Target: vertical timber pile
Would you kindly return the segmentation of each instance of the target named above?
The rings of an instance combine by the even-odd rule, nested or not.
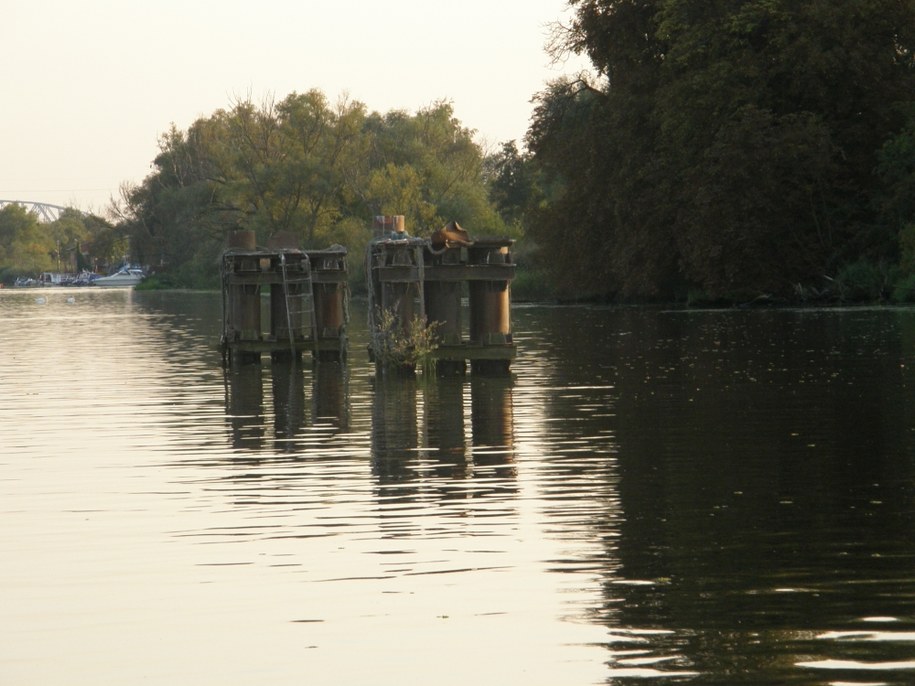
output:
[[[247,349],[261,340],[260,284],[246,279],[246,275],[256,273],[259,267],[259,260],[254,254],[256,247],[254,231],[237,231],[229,236],[228,248],[223,257],[223,295],[224,305],[223,344],[229,346],[228,351],[237,348],[239,362],[252,362],[259,359],[259,354]]]
[[[271,352],[271,358],[275,360],[297,359],[299,355],[299,344],[307,338],[312,329],[310,298],[311,271],[307,256],[298,249],[295,237],[286,233],[280,233],[271,237],[268,242],[268,273],[279,276],[279,281],[273,280],[270,284],[270,339],[278,344]],[[286,348],[278,347],[284,342],[288,344]]]
[[[317,359],[345,360],[347,345],[346,328],[348,321],[348,298],[346,250],[343,246],[333,246],[323,251],[308,251],[312,269],[312,284],[314,303],[314,325],[315,329],[313,353]]]
[[[451,279],[439,278],[447,275],[449,268],[462,269],[462,257],[467,251],[460,248],[446,248],[440,251],[429,251],[423,256],[427,263],[425,271],[428,277],[424,284],[427,322],[435,325],[442,350],[462,350],[463,325],[462,302],[464,286],[463,279]],[[442,375],[464,374],[467,369],[463,351],[456,355],[438,357],[436,363],[438,372]]]
[[[415,317],[423,315],[421,304],[417,309],[417,300],[421,290],[421,279],[417,269],[422,262],[422,254],[423,240],[408,237],[405,230],[405,217],[400,214],[392,217],[380,217],[383,227],[391,226],[390,240],[384,252],[384,266],[397,268],[389,279],[385,280],[382,286],[381,307],[385,310],[393,311],[405,332]]]
[[[303,351],[311,349],[314,359],[344,359],[346,351],[346,249],[339,245],[320,251],[303,251],[294,246],[294,236],[274,236],[266,249],[257,249],[253,232],[244,231],[232,235],[222,261],[223,305],[223,331],[221,343],[224,361],[234,364],[259,362],[263,353],[269,353],[274,360],[298,359]],[[261,288],[269,286],[269,335],[261,333]]]
[[[484,241],[477,241],[468,249],[468,264],[477,276],[469,282],[470,326],[470,342],[485,350],[513,344],[510,322],[510,277],[500,268],[511,264],[510,247],[513,241],[506,239],[492,239]],[[471,360],[472,371],[485,372],[508,372],[509,359],[482,357]]]
[[[384,311],[391,312],[404,332],[416,316],[434,328],[440,343],[434,353],[437,372],[444,375],[465,372],[468,359],[473,373],[498,375],[507,374],[516,352],[512,336],[510,320],[510,284],[515,270],[510,251],[513,240],[500,238],[471,241],[461,244],[446,242],[443,247],[435,247],[431,240],[408,237],[395,217],[375,217],[375,238],[370,246],[366,264],[370,301],[370,327],[375,328],[379,314]],[[463,297],[465,289],[469,296],[469,338],[465,338],[463,328]]]
[[[405,230],[405,219],[403,215],[376,216],[373,225],[374,235],[367,258],[370,302],[370,325],[374,337],[382,313],[390,313],[394,319],[394,324],[405,336],[416,316],[424,317],[422,278],[424,240],[408,236]]]

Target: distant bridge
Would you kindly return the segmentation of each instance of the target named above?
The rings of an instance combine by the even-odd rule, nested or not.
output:
[[[36,214],[40,221],[52,222],[57,220],[66,209],[75,209],[56,205],[34,201],[18,200],[0,200],[0,210],[9,205],[18,205],[23,207],[28,211]]]

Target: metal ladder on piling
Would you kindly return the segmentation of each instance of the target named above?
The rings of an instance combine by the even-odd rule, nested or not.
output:
[[[305,278],[296,278],[295,283],[299,285],[299,292],[291,295],[289,286],[290,282],[285,252],[280,252],[280,266],[284,292],[287,329],[291,353],[294,359],[297,355],[294,322],[303,324],[307,321],[311,332],[312,348],[316,351],[318,336],[311,264],[307,255],[303,255],[303,259],[301,263]]]

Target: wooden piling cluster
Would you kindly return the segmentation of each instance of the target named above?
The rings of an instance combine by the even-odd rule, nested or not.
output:
[[[440,343],[433,353],[439,371],[445,373],[464,373],[468,359],[473,373],[506,374],[516,354],[510,319],[510,284],[516,273],[510,250],[514,240],[505,238],[478,239],[460,244],[447,243],[437,247],[430,240],[410,237],[403,231],[403,217],[377,217],[375,223],[375,238],[369,246],[366,264],[370,301],[370,323],[374,312],[391,311],[404,329],[417,316],[433,327]],[[468,305],[468,326],[465,334],[463,305],[465,293]]]
[[[254,232],[240,231],[230,236],[227,249],[223,253],[221,267],[223,306],[223,329],[220,346],[226,363],[259,362],[263,353],[269,353],[273,359],[298,358],[302,352],[310,351],[315,359],[344,359],[346,354],[347,290],[346,248],[338,245],[324,250],[303,250],[293,247],[294,241],[287,236],[277,236],[263,249],[256,248]],[[263,311],[266,300],[267,314]]]

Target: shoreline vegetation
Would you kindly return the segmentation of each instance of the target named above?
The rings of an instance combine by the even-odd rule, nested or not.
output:
[[[181,130],[173,125],[161,136],[150,174],[138,185],[125,184],[104,217],[68,210],[47,224],[14,203],[0,208],[0,282],[11,286],[18,278],[56,271],[104,273],[126,259],[149,267],[151,276],[143,288],[218,289],[218,261],[227,236],[238,230],[254,231],[260,246],[277,234],[292,234],[305,250],[345,245],[354,265],[366,251],[374,215],[405,215],[408,234],[424,238],[454,220],[475,236],[511,237],[517,274],[512,286],[516,301],[585,302],[743,307],[915,302],[915,4],[881,0],[858,5],[761,0],[713,6],[694,0],[652,0],[635,4],[575,0],[570,21],[558,28],[549,52],[556,58],[569,51],[589,57],[592,72],[556,80],[531,97],[534,107],[525,139],[484,148],[446,100],[416,111],[375,112],[347,96],[333,103],[316,89],[258,103],[240,99]],[[352,292],[365,291],[364,274],[350,268]]]
[[[880,275],[864,269],[854,271],[838,280],[824,279],[828,286],[816,291],[808,292],[798,287],[794,298],[783,298],[764,293],[748,298],[709,297],[706,293],[693,291],[680,298],[668,299],[611,299],[597,295],[563,296],[549,289],[542,274],[519,267],[511,286],[513,302],[532,304],[580,305],[584,304],[655,307],[660,306],[707,308],[759,308],[813,306],[826,308],[853,305],[898,305],[915,304],[915,284],[900,283],[892,287],[884,283]],[[154,273],[134,288],[144,291],[195,290],[219,292],[219,283],[200,288],[186,288]],[[351,279],[350,292],[354,298],[368,298],[362,279],[355,283]]]
[[[541,273],[519,267],[516,278],[512,282],[512,301],[516,303],[558,305],[612,305],[624,307],[672,307],[706,309],[823,307],[915,305],[915,286],[905,282],[890,286],[877,274],[865,269],[855,271],[838,280],[824,279],[829,285],[817,291],[806,291],[798,285],[794,297],[780,297],[764,293],[749,297],[710,297],[707,293],[692,291],[676,298],[631,299],[611,298],[596,294],[564,295],[550,289]],[[175,282],[166,271],[152,274],[132,288],[138,291],[176,291],[219,292],[218,273],[211,279],[202,277],[196,285],[190,286]],[[80,282],[61,284],[49,280],[42,282],[31,278],[29,285],[0,282],[0,288],[68,288],[88,285]],[[363,279],[350,279],[350,293],[355,300],[368,298]]]
[[[662,306],[693,308],[760,308],[814,306],[829,307],[853,305],[898,305],[915,304],[915,278],[902,278],[894,282],[891,276],[864,262],[854,265],[834,279],[823,277],[824,287],[817,289],[805,288],[798,283],[789,296],[760,293],[753,295],[741,294],[712,296],[700,290],[693,290],[668,298],[621,298],[592,293],[569,294],[552,288],[547,275],[543,271],[519,265],[511,286],[513,302],[538,304],[577,305],[585,304],[653,307]],[[154,271],[133,288],[140,291],[205,291],[220,292],[219,276],[215,269],[211,273],[201,272],[189,283],[177,281],[168,270]],[[9,281],[9,274],[22,275],[22,270],[6,270],[0,288],[66,287],[86,285],[79,281],[63,284],[53,281],[50,277],[57,273],[46,272],[37,276],[46,278],[28,278],[28,285]],[[367,297],[363,274],[350,273],[349,290],[354,298]]]

